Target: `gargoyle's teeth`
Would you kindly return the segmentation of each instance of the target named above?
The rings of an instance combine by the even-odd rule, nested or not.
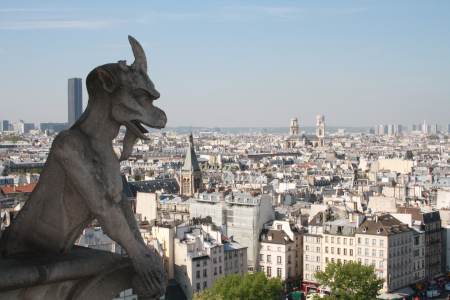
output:
[[[140,133],[148,133],[148,130],[143,126],[142,125],[139,121],[135,120],[130,121],[142,132]]]
[[[146,140],[149,138],[144,134],[148,132],[138,121],[132,120],[134,121],[128,121],[124,122],[124,124],[127,128],[127,130],[131,130],[136,136],[144,140]]]

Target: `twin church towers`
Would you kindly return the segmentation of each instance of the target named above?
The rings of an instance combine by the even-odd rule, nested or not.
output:
[[[325,119],[324,115],[317,115],[316,118],[316,138],[317,146],[323,147],[324,145],[325,133]],[[292,118],[290,122],[289,133],[291,138],[298,137],[300,134],[300,130],[298,118]],[[308,138],[311,140],[311,137]]]

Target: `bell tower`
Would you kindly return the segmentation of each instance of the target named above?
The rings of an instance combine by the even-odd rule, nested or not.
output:
[[[185,160],[183,166],[181,170],[180,181],[180,195],[191,197],[196,193],[202,190],[202,179],[201,170],[197,158],[194,147],[192,132],[189,136],[189,145],[186,153]]]
[[[291,136],[298,136],[299,134],[299,126],[298,119],[296,118],[292,118],[290,122],[290,131],[289,131]]]
[[[325,130],[325,117],[322,115],[317,115],[316,120],[316,137],[317,137],[319,141],[318,146],[322,147],[324,146]]]

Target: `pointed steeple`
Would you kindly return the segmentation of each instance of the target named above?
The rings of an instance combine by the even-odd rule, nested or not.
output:
[[[187,150],[185,159],[184,164],[182,168],[183,171],[192,171],[190,172],[196,171],[200,171],[200,167],[197,158],[194,147],[193,137],[192,132],[189,136],[189,147]]]

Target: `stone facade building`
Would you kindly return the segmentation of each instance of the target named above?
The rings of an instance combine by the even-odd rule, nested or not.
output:
[[[365,265],[373,265],[378,276],[384,280],[383,290],[389,292],[409,285],[414,283],[413,274],[413,241],[414,231],[405,224],[400,221],[389,214],[370,216],[362,223],[356,231],[356,235],[357,249],[356,253],[357,261]]]
[[[416,228],[424,233],[425,269],[425,280],[431,280],[443,273],[446,264],[443,262],[442,249],[442,229],[439,211],[421,211],[420,208],[406,207],[400,207],[397,212],[404,214],[410,214],[412,219],[412,226]]]
[[[319,213],[312,218],[308,227],[308,233],[304,233],[303,242],[304,261],[303,266],[303,278],[306,286],[317,284],[314,274],[318,271],[323,271],[328,263],[337,262],[345,263],[352,261],[358,262],[364,265],[374,265],[377,276],[384,280],[383,292],[390,292],[421,281],[425,278],[425,256],[426,250],[425,233],[409,226],[390,214],[372,215],[363,215],[356,213],[349,213],[347,218],[337,217],[325,211]]]
[[[234,242],[228,242],[222,243],[222,235],[220,231],[215,231],[212,225],[188,225],[176,227],[176,235],[174,239],[174,276],[187,298],[192,299],[193,294],[204,290],[211,287],[216,280],[228,274],[234,273],[242,275],[247,272],[246,255],[246,248]]]
[[[295,280],[302,276],[302,233],[295,227],[287,221],[274,221],[270,229],[263,230],[261,236],[259,258],[259,271],[264,272],[267,277],[277,277],[284,281],[287,280]]]
[[[243,246],[247,247],[248,270],[252,272],[256,270],[259,251],[259,240],[260,234],[266,224],[274,219],[274,210],[272,204],[272,199],[270,195],[257,195],[248,193],[236,192],[227,194],[219,193],[213,193],[209,194],[203,193],[199,194],[197,198],[190,199],[190,217],[200,218],[211,217],[213,223],[222,228],[225,235],[233,239]]]

